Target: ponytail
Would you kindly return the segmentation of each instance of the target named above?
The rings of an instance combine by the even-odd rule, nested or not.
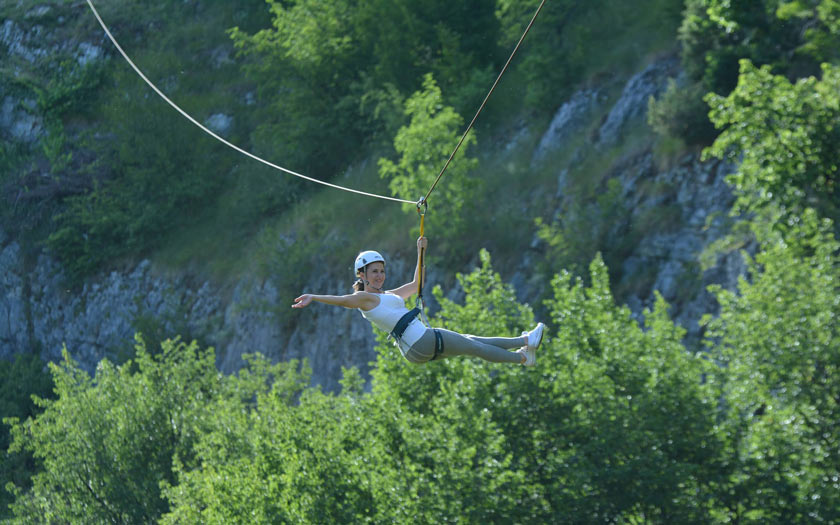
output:
[[[364,291],[364,281],[361,279],[357,279],[353,285],[352,284],[352,288],[355,292]]]

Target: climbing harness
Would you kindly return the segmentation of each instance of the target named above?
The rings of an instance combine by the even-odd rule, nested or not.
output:
[[[400,318],[389,335],[394,339],[396,343],[399,343],[403,334],[407,328],[417,317],[422,312],[419,307],[415,307]],[[433,356],[429,360],[435,360],[443,353],[444,349],[443,337],[439,330],[432,328],[435,339],[435,347]]]
[[[438,329],[433,329],[434,334],[435,338],[435,346],[434,355],[430,359],[430,361],[437,359],[444,351],[444,345],[442,335]]]
[[[395,340],[400,340],[405,331],[411,322],[417,317],[420,312],[419,308],[415,307],[400,318],[394,327],[390,334]]]

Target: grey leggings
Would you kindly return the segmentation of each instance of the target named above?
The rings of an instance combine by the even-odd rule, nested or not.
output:
[[[522,355],[508,350],[524,346],[528,343],[524,336],[507,338],[501,337],[479,337],[471,335],[463,335],[446,329],[435,329],[442,335],[444,351],[437,359],[462,355],[467,355],[481,358],[493,362],[522,363]],[[409,361],[416,364],[424,363],[432,359],[435,349],[435,339],[434,330],[428,329],[403,355]]]

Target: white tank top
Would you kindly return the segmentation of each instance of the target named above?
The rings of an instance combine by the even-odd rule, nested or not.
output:
[[[363,317],[379,328],[389,333],[393,330],[400,318],[409,311],[406,307],[404,300],[400,296],[387,292],[378,295],[379,299],[379,304],[369,311],[359,310]],[[403,344],[409,347],[413,345],[425,332],[426,328],[417,317],[407,327],[401,338]]]

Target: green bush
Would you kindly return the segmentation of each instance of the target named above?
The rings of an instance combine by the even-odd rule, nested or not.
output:
[[[770,65],[774,72],[797,78],[818,73],[820,61],[837,59],[838,30],[836,22],[839,9],[837,0],[792,1],[780,0],[763,0],[751,2],[732,2],[728,0],[688,0],[679,33],[683,56],[683,63],[691,79],[696,82],[702,82],[705,90],[726,96],[736,87],[739,73],[739,60],[747,59],[759,66]]]
[[[795,21],[803,19],[807,21],[807,28],[805,32],[805,44],[798,50],[799,54],[811,57],[816,61],[837,63],[840,58],[840,2],[836,0],[803,1],[795,0],[786,3],[780,6],[777,13],[781,21]]]
[[[424,78],[423,90],[415,93],[406,101],[404,112],[410,119],[410,123],[400,128],[394,139],[394,147],[400,158],[395,162],[386,158],[379,158],[379,172],[382,178],[387,180],[392,193],[402,199],[418,202],[430,190],[462,136],[463,119],[451,107],[443,105],[441,91],[430,74]],[[458,152],[449,164],[429,201],[442,252],[455,245],[464,233],[465,217],[474,196],[480,188],[481,180],[471,173],[478,165],[477,159],[469,157],[470,147],[476,143],[475,132],[471,131],[464,140]],[[407,213],[416,210],[415,204],[402,204]]]
[[[688,145],[710,145],[718,133],[708,117],[709,107],[703,99],[705,91],[701,84],[695,83],[680,87],[675,80],[670,79],[666,91],[657,99],[650,97],[648,107],[648,123],[655,132],[664,137],[678,138]]]
[[[582,195],[572,200],[568,209],[549,223],[538,217],[535,221],[537,228],[537,235],[546,247],[545,257],[538,267],[543,275],[549,278],[561,268],[568,270],[574,275],[585,277],[587,267],[596,254],[601,253],[606,260],[618,267],[628,247],[632,245],[636,236],[624,229],[615,237],[613,230],[618,225],[629,225],[627,205],[623,204],[621,182],[616,178],[611,178],[606,184],[606,188],[599,188],[593,191],[603,190],[599,195],[593,196],[594,202]]]
[[[177,341],[165,341],[159,354],[151,357],[142,343],[138,343],[136,360],[116,367],[105,360],[100,363],[93,379],[71,360],[65,349],[63,363],[50,365],[56,388],[57,400],[38,400],[42,414],[14,424],[12,451],[30,451],[43,465],[43,470],[33,476],[31,489],[22,484],[14,486],[13,523],[51,522],[74,523],[153,523],[170,507],[160,487],[175,480],[175,465],[193,468],[197,439],[204,435],[211,422],[211,413],[222,398],[229,403],[248,404],[272,382],[279,389],[287,377],[296,376],[295,364],[271,366],[264,360],[257,359],[237,376],[223,376],[216,370],[214,352]],[[290,378],[296,385],[301,380]]]

